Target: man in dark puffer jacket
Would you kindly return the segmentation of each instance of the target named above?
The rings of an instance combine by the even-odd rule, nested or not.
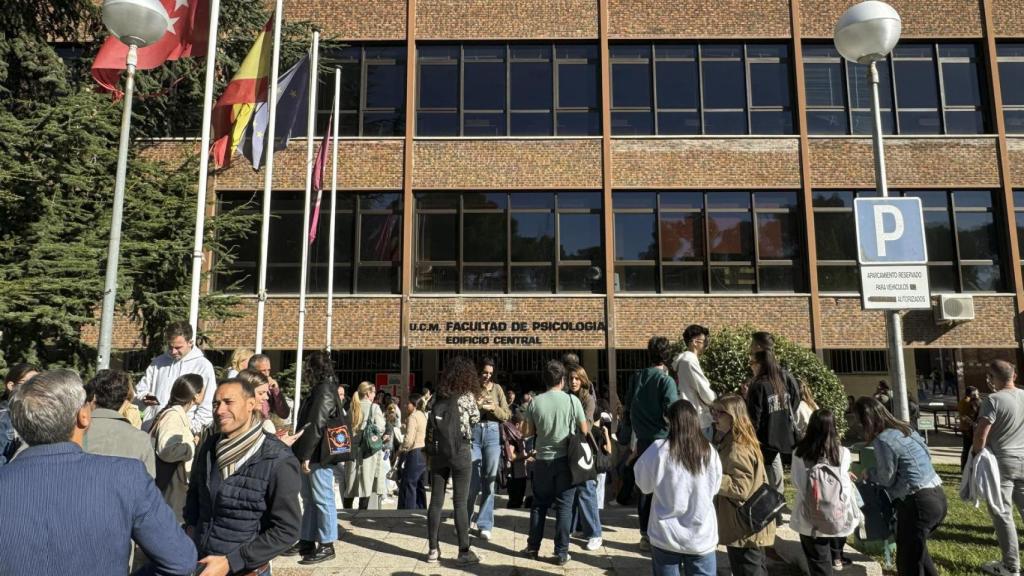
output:
[[[260,419],[253,416],[257,405],[254,389],[240,379],[228,379],[218,386],[212,407],[221,432],[212,435],[203,443],[194,462],[184,517],[186,525],[196,544],[205,576],[269,574],[269,561],[288,549],[299,537],[301,515],[298,496],[300,481],[298,462],[289,448],[274,436],[263,431]]]

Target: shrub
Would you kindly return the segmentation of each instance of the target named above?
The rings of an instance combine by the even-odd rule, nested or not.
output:
[[[821,407],[827,407],[833,411],[841,435],[845,433],[847,426],[845,415],[847,401],[845,391],[838,378],[814,352],[780,336],[775,336],[775,352],[781,364],[801,383],[810,386],[817,404]],[[751,378],[748,362],[751,337],[756,330],[749,326],[725,328],[712,333],[709,346],[701,358],[702,367],[717,395],[737,392],[742,384]],[[681,340],[677,345],[681,351],[685,347]]]

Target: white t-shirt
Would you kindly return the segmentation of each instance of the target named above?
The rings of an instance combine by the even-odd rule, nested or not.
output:
[[[717,453],[712,447],[707,466],[695,477],[670,455],[668,439],[661,439],[654,442],[635,463],[634,472],[637,486],[646,494],[653,493],[651,512],[647,533],[652,545],[662,550],[689,555],[704,555],[715,552],[718,542],[717,516],[713,504],[714,496],[718,493],[722,478],[722,465]]]

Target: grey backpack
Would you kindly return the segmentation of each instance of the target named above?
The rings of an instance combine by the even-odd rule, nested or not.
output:
[[[840,467],[832,465],[823,460],[810,467],[807,472],[806,488],[802,505],[804,515],[816,532],[829,535],[839,535],[850,532],[854,527],[854,517],[850,512],[852,495],[845,490],[842,480]]]

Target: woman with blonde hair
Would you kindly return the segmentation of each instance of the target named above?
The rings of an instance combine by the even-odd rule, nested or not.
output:
[[[239,348],[234,350],[230,358],[227,373],[228,378],[235,378],[239,373],[247,368],[250,359],[254,354],[253,350],[246,348]]]
[[[573,507],[573,517],[571,526],[576,530],[581,537],[587,540],[585,548],[589,551],[596,551],[603,545],[601,524],[597,494],[598,479],[585,481],[576,492],[576,497]],[[575,364],[570,371],[570,380],[569,393],[577,397],[582,405],[588,424],[593,425],[596,406],[596,399],[592,389],[592,383],[583,367]]]
[[[812,415],[819,407],[816,403],[809,383],[805,381],[801,381],[800,391],[801,401],[797,409],[796,414],[795,428],[798,435],[801,439],[805,435]]]
[[[379,405],[375,404],[376,388],[372,383],[364,381],[358,387],[352,399],[350,412],[353,438],[353,460],[346,465],[346,478],[343,502],[345,509],[351,508],[354,500],[358,498],[359,509],[368,509],[370,496],[385,494],[385,477],[383,463],[383,451],[379,448],[369,454],[363,438],[370,427],[376,428],[376,433],[382,436],[386,424],[384,415]],[[382,437],[376,440],[376,446],[382,446]]]
[[[775,537],[775,525],[772,521],[760,532],[752,533],[741,520],[738,510],[766,481],[767,477],[759,442],[743,398],[735,393],[718,398],[710,407],[715,431],[715,443],[722,466],[722,482],[714,503],[717,516],[720,543],[726,546],[732,573],[737,576],[765,576],[767,572],[765,554],[761,547],[773,545]]]

